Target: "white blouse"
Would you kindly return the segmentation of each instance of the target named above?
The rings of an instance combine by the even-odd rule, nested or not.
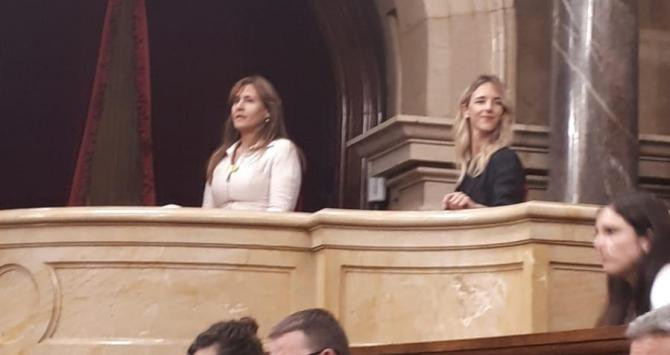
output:
[[[665,305],[670,304],[670,264],[667,264],[661,268],[657,274],[652,285],[650,293],[651,308],[656,309]]]
[[[295,145],[289,139],[278,139],[269,143],[266,149],[245,152],[236,158],[236,167],[231,166],[231,159],[239,141],[232,145],[226,152],[226,157],[220,161],[214,170],[211,184],[205,183],[202,207],[207,208],[220,208],[232,210],[271,211],[291,211],[295,208],[300,188],[302,175],[300,159]]]

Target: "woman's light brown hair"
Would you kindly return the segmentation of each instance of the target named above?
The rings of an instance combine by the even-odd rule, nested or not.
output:
[[[234,84],[229,94],[228,100],[229,108],[233,105],[235,99],[245,86],[252,85],[256,90],[262,103],[269,113],[269,120],[265,122],[254,138],[252,145],[253,150],[265,149],[269,143],[276,139],[288,137],[284,121],[282,102],[279,95],[273,86],[268,80],[261,76],[257,75],[243,78]],[[214,169],[220,161],[226,157],[226,152],[234,143],[240,139],[240,133],[234,128],[230,110],[228,112],[228,117],[224,125],[222,144],[213,152],[208,161],[206,173],[206,182],[211,183]]]
[[[480,75],[473,81],[463,93],[460,98],[458,111],[454,125],[455,152],[460,168],[460,173],[457,185],[462,181],[466,174],[474,177],[479,175],[483,172],[491,157],[497,150],[510,144],[512,137],[512,128],[513,120],[510,107],[504,100],[504,86],[501,80],[495,75]],[[472,141],[472,133],[470,118],[465,115],[465,111],[468,107],[473,94],[479,87],[487,82],[493,84],[498,91],[503,97],[503,111],[500,123],[491,135],[489,142],[483,146],[478,154],[473,156],[471,147]]]

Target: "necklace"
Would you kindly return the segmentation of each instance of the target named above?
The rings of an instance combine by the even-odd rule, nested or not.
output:
[[[238,165],[235,163],[234,163],[230,166],[226,181],[229,182],[232,174],[239,170],[239,165]]]
[[[233,173],[237,172],[239,169],[238,161],[240,156],[246,152],[245,148],[244,151],[240,144],[238,147],[236,147],[232,155],[231,159],[231,163],[227,177],[226,181],[229,182]]]

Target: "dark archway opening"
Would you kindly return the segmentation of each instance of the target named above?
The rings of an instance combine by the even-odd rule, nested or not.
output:
[[[383,43],[374,3],[370,0],[294,0],[287,2],[268,0],[250,0],[242,2],[203,0],[194,5],[182,0],[147,0],[152,100],[153,146],[158,204],[176,203],[188,206],[199,206],[204,178],[204,166],[208,156],[219,143],[223,121],[227,113],[226,96],[231,85],[242,76],[258,73],[270,78],[283,96],[290,135],[306,152],[309,165],[303,188],[303,211],[314,211],[324,207],[362,207],[364,164],[347,146],[347,141],[380,122],[384,115],[385,84]],[[6,127],[0,134],[1,160],[6,172],[1,180],[3,189],[0,208],[62,206],[66,203],[91,92],[100,42],[101,29],[108,0],[69,0],[47,8],[36,8],[33,0],[23,5],[10,4],[1,12],[0,64],[0,114]],[[114,75],[132,75],[118,70]]]
[[[175,203],[186,206],[198,206],[201,200],[206,160],[220,142],[222,126],[228,111],[226,100],[229,89],[241,77],[252,74],[264,75],[273,83],[283,98],[288,130],[293,140],[304,150],[308,163],[303,185],[302,211],[312,211],[337,205],[337,190],[336,186],[339,142],[339,129],[336,88],[329,53],[308,0],[279,1],[273,0],[255,0],[235,1],[203,0],[193,4],[180,0],[151,0],[146,3],[150,39],[154,152],[157,204]]]
[[[22,1],[0,1],[0,119],[2,123],[0,136],[0,209],[33,207],[62,206],[66,204],[93,84],[104,17],[107,4],[107,0],[76,0],[52,1],[22,0]]]

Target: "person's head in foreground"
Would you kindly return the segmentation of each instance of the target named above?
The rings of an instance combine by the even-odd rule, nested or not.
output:
[[[349,345],[347,337],[343,329],[333,315],[324,309],[307,309],[290,315],[275,325],[268,336],[270,340],[269,347],[269,355],[349,355]]]
[[[596,219],[596,231],[594,245],[600,257],[604,270],[608,277],[608,306],[598,322],[599,325],[610,325],[625,324],[637,316],[649,311],[655,298],[651,288],[660,269],[670,262],[670,217],[664,202],[647,193],[635,192],[616,198],[611,204],[604,207],[598,212]]]
[[[233,320],[215,323],[202,333],[198,335],[187,351],[187,355],[263,355],[263,346],[256,333],[258,328],[256,321],[253,318],[245,317],[238,320]]]
[[[670,354],[670,305],[665,305],[650,311],[638,317],[630,323],[625,334],[631,339],[630,355],[641,355]]]

